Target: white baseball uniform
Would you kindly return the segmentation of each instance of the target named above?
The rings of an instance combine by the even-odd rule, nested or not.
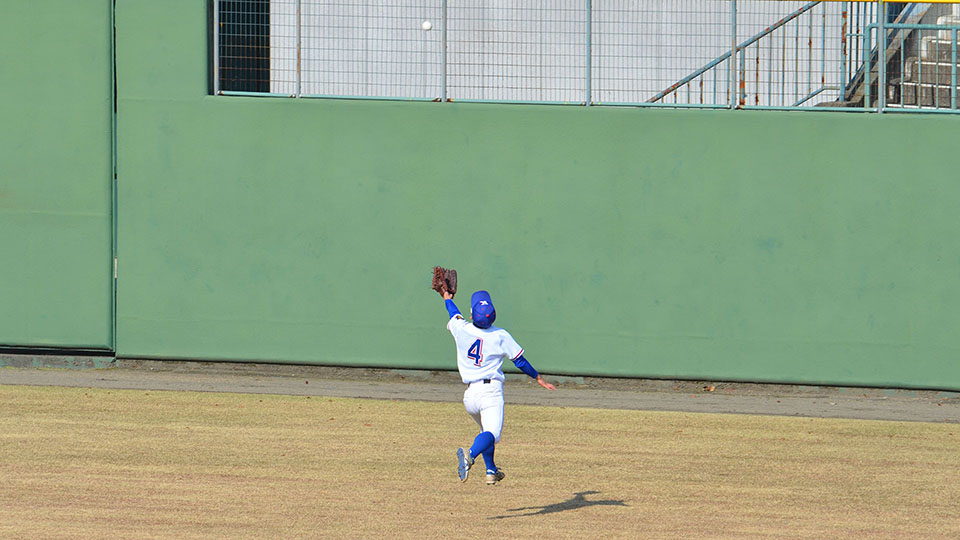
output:
[[[462,381],[469,385],[464,394],[463,400],[466,410],[480,426],[482,431],[488,431],[493,434],[496,442],[500,441],[503,424],[503,413],[504,409],[502,364],[505,359],[514,360],[521,356],[523,350],[506,330],[494,326],[484,329],[478,328],[458,314],[450,318],[446,327],[453,335],[456,344],[458,368]]]

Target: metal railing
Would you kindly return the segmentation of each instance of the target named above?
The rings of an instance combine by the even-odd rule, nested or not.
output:
[[[876,83],[865,86],[864,109],[874,108],[880,112],[902,110],[931,110],[941,112],[958,112],[958,38],[959,24],[906,24],[888,23],[871,25],[871,29],[888,38],[880,40],[877,54],[865,54],[864,62],[867,72],[871,72],[875,61],[880,67]],[[916,57],[907,57],[908,39],[919,43]],[[900,67],[892,78],[889,67]],[[868,33],[867,49],[869,50],[872,34]],[[887,58],[886,63],[874,58]],[[876,101],[872,100],[875,91],[877,95]],[[952,22],[960,23],[959,17]]]
[[[956,111],[956,62],[942,51],[956,49],[960,6],[939,2],[893,4],[879,1],[705,0],[345,0],[213,0],[214,94],[229,95],[529,103],[754,109],[938,110]]]
[[[740,108],[781,107],[798,108],[827,91],[838,92],[841,88],[838,80],[828,77],[826,66],[832,48],[828,47],[827,17],[828,2],[812,1],[783,16],[759,32],[732,47],[726,52],[651,98],[649,103],[656,103],[675,95],[680,88],[696,83],[702,89],[704,78],[717,71],[733,73],[734,87],[728,94],[734,96],[730,106]],[[737,3],[731,2],[735,20]],[[737,60],[732,64],[728,61],[732,57]],[[842,36],[843,29],[834,35]],[[815,38],[820,45],[814,48]],[[779,71],[774,66],[782,66]]]

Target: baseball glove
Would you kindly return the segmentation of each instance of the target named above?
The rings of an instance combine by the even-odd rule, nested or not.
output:
[[[447,269],[436,265],[433,269],[432,285],[432,289],[443,295],[444,290],[454,296],[457,290],[457,271],[453,269]]]

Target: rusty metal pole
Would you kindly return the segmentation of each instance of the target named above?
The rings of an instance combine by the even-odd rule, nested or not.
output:
[[[840,98],[845,102],[847,98],[847,87],[848,83],[847,74],[849,72],[848,63],[848,50],[847,46],[848,38],[848,2],[843,2],[841,6],[841,57],[839,83],[841,87],[841,94]]]

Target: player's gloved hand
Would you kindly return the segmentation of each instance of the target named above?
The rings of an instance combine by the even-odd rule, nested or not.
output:
[[[556,390],[555,386],[545,381],[542,377],[538,375],[536,379],[536,382],[541,386],[548,390]]]
[[[445,300],[450,300],[454,298],[454,294],[452,294],[446,290],[443,290],[442,295]]]
[[[438,266],[434,266],[431,282],[431,288],[439,293],[446,299],[451,299],[456,294],[457,290],[458,277],[455,269],[448,269]],[[449,293],[450,297],[445,296]]]

